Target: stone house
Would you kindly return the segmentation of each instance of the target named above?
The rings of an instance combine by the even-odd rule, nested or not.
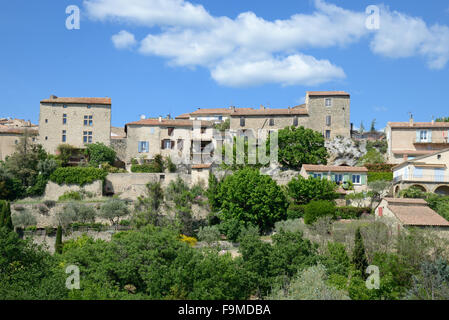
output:
[[[18,128],[0,125],[0,160],[3,161],[9,156],[13,154],[16,150],[16,147],[20,140],[23,136],[26,130],[32,136],[32,140],[35,141],[38,132],[36,127],[24,127]]]
[[[212,156],[216,141],[213,136],[214,132],[213,123],[209,121],[199,121],[175,119],[144,119],[126,124],[125,129],[127,137],[126,156],[125,161],[128,165],[132,159],[140,159],[143,161],[153,159],[156,155],[169,156],[175,164],[190,164],[193,162],[200,163],[204,162],[209,163],[212,161],[201,161],[201,153],[208,154],[207,150],[210,150],[209,154]]]
[[[430,208],[425,200],[421,199],[408,199],[388,198],[384,198],[376,208],[375,213],[376,220],[382,220],[393,226],[393,230],[401,231],[402,229],[411,227],[424,228],[430,228],[437,231],[441,231],[447,235],[449,232],[449,222]]]
[[[443,149],[449,148],[448,133],[449,135],[449,123],[443,122],[414,122],[412,116],[408,122],[388,122],[385,130],[388,144],[387,159],[389,163],[398,164],[408,160],[412,160],[419,156],[431,154]]]
[[[304,164],[301,169],[300,175],[307,179],[310,176],[321,179],[325,179],[336,182],[337,184],[341,185],[345,182],[352,182],[354,186],[354,191],[357,192],[367,191],[367,177],[368,169],[364,167],[335,166],[320,165],[316,165]]]
[[[441,151],[437,151],[432,154],[420,156],[412,160],[408,160],[392,168],[393,172],[394,190],[395,197],[399,195],[400,190],[413,186],[418,188],[424,192],[431,192],[449,196],[449,148]]]
[[[111,98],[67,98],[52,96],[48,99],[44,99],[40,103],[39,130],[39,143],[43,145],[44,149],[51,154],[55,154],[60,144],[67,144],[83,150],[87,144],[100,142],[110,147],[111,133]]]

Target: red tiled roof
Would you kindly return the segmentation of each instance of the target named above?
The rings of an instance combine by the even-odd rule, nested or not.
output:
[[[409,128],[413,129],[420,128],[449,128],[449,122],[433,122],[435,123],[429,122],[414,122],[411,126],[409,122],[388,122],[388,124],[386,124],[392,128]]]
[[[363,173],[368,172],[368,169],[364,167],[359,167],[339,166],[334,166],[318,165],[314,165],[304,164],[303,167],[306,171],[327,172],[350,172]]]
[[[344,91],[307,91],[307,94],[310,96],[350,96],[350,94]]]
[[[190,114],[186,113],[184,114],[182,114],[174,118],[177,119],[190,119]]]
[[[161,119],[161,121],[158,120],[160,119],[143,119],[145,120],[141,120],[134,122],[132,122],[125,125],[129,126],[128,125],[161,126],[171,126],[176,127],[174,126],[183,127],[192,127],[194,122],[194,120],[168,119]],[[207,121],[201,121],[201,126],[211,126],[213,122]]]
[[[56,98],[45,99],[40,102],[43,103],[52,103],[65,104],[63,103],[70,104],[80,104],[107,105],[111,105],[111,98],[92,98],[78,97],[80,98],[72,97],[54,97]]]
[[[0,125],[0,133],[5,134],[25,134],[23,133],[27,130],[32,134],[37,134],[38,132],[38,128],[36,127],[13,127]]]
[[[428,206],[426,201],[422,199],[401,199],[385,198],[388,204],[388,207],[393,213],[401,222],[402,224],[410,226],[438,226],[449,227],[449,222],[439,215]]]
[[[193,166],[192,164],[192,169],[201,169],[210,168],[211,166],[211,164],[194,164]]]

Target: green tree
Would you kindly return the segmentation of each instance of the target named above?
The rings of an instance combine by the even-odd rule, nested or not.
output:
[[[338,198],[338,194],[336,193],[337,185],[333,182],[326,179],[318,179],[310,176],[306,180],[303,176],[299,176],[294,178],[288,183],[287,188],[288,195],[294,200],[296,204],[306,204],[313,200],[333,200]]]
[[[281,164],[295,170],[299,170],[303,164],[327,164],[328,153],[325,144],[325,139],[320,133],[303,127],[293,127],[287,127],[278,131],[278,159]],[[268,138],[267,146],[267,150],[269,150],[270,140]]]
[[[55,245],[55,252],[59,254],[62,254],[63,250],[62,235],[62,227],[59,225],[57,229]]]
[[[355,236],[353,254],[352,258],[352,262],[356,270],[358,270],[362,275],[364,278],[366,270],[368,266],[368,262],[366,256],[365,249],[362,236],[360,231],[360,227],[356,231]]]
[[[371,123],[370,133],[371,131],[372,133],[377,131],[375,127],[376,125],[376,119],[373,119]]]
[[[226,177],[219,185],[217,195],[217,199],[219,199],[219,204],[220,218],[224,221],[232,219],[236,219],[244,223],[257,226],[263,231],[267,230],[273,226],[275,222],[286,218],[286,211],[288,203],[282,190],[272,178],[266,175],[261,175],[257,169],[246,168],[236,172],[232,175]]]
[[[334,218],[336,210],[335,203],[331,201],[323,200],[314,200],[307,204],[305,208],[304,223],[311,225],[312,224],[322,217],[328,216]]]
[[[362,134],[366,131],[365,130],[364,126],[363,121],[361,121],[360,126],[359,132]]]
[[[88,144],[85,151],[85,152],[89,159],[89,165],[95,167],[99,167],[99,165],[103,163],[107,163],[113,165],[116,158],[116,152],[111,148],[107,146],[102,143],[98,143]]]
[[[118,199],[114,198],[109,200],[101,206],[99,214],[99,216],[110,221],[111,225],[116,226],[118,223],[121,217],[123,217],[129,214],[129,210],[127,205],[125,201]]]
[[[375,149],[371,149],[367,151],[367,153],[358,160],[358,165],[362,166],[368,164],[382,164],[386,162],[384,157],[380,152]]]
[[[209,172],[208,184],[208,188],[206,194],[208,199],[209,205],[212,211],[216,211],[218,209],[219,205],[219,200],[217,197],[217,192],[219,184],[219,182],[217,178],[213,172]]]

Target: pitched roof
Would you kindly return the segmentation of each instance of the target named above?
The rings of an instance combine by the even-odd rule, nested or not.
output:
[[[49,99],[45,99],[41,101],[41,103],[45,103],[72,104],[80,104],[107,105],[111,105],[111,98],[97,98],[77,97],[50,97]]]
[[[422,199],[401,199],[385,198],[388,204],[388,207],[396,217],[400,220],[402,224],[410,226],[440,226],[449,227],[449,222],[439,215],[428,206],[426,201]]]
[[[177,119],[190,119],[190,114],[188,113],[184,113],[186,114],[182,114],[174,118]]]
[[[193,127],[194,120],[169,119],[161,119],[161,121],[158,120],[160,119],[144,119],[134,122],[133,122],[126,124],[126,126],[131,125],[153,126],[158,126],[189,127]],[[213,124],[212,122],[208,121],[201,121],[201,126],[212,126]]]
[[[368,169],[364,167],[358,167],[340,166],[336,166],[316,165],[304,164],[303,167],[306,171],[327,172],[350,172],[363,173],[368,172]]]
[[[307,91],[306,94],[310,96],[350,96],[350,94],[344,91]]]
[[[429,122],[415,122],[411,125],[410,126],[410,122],[388,122],[387,126],[389,126],[392,128],[405,128],[405,129],[409,128],[413,129],[422,128],[449,128],[449,122],[433,122],[435,123]]]

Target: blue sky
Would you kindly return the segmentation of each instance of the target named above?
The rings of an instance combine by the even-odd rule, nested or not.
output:
[[[449,87],[449,2],[434,0],[429,3],[400,0],[379,3],[361,0],[298,0],[294,1],[216,0],[191,1],[175,0],[47,0],[33,1],[17,0],[3,3],[0,12],[0,36],[2,43],[0,54],[0,88],[1,98],[0,117],[8,116],[38,121],[40,100],[54,94],[58,96],[112,97],[112,122],[116,127],[137,119],[142,114],[151,117],[182,114],[203,107],[258,107],[262,104],[274,108],[300,105],[307,90],[344,90],[351,93],[351,121],[357,128],[362,120],[367,128],[373,118],[377,119],[377,128],[383,128],[387,121],[406,121],[411,111],[417,121],[430,121],[433,116],[449,116],[447,94]],[[67,30],[65,25],[68,5],[77,5],[81,11],[80,30]],[[374,4],[380,7],[380,30],[367,30],[365,8]]]

